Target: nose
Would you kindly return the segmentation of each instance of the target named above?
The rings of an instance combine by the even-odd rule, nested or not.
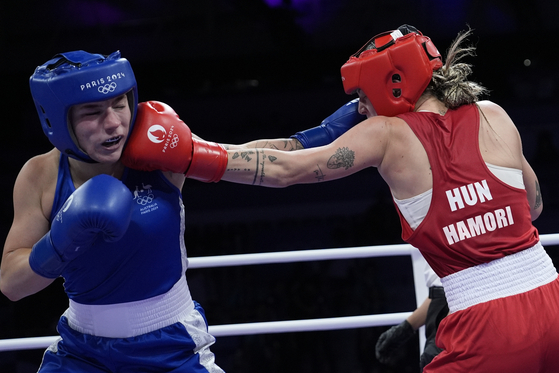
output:
[[[104,119],[104,125],[106,129],[114,129],[118,127],[121,123],[120,118],[117,114],[115,110],[111,108],[108,108]]]
[[[358,109],[358,113],[366,116],[368,112],[368,110],[365,105],[362,99],[359,100]]]
[[[375,109],[368,98],[365,96],[363,96],[359,98],[358,110],[359,114],[364,115],[368,118],[370,118],[378,115]]]

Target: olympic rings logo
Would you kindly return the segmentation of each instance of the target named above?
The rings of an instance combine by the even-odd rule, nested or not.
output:
[[[103,85],[98,87],[98,92],[102,93],[103,94],[107,94],[115,91],[117,85],[115,82],[111,82],[113,83]]]
[[[152,194],[148,194],[150,195],[142,196],[138,196],[137,199],[137,203],[141,205],[145,205],[152,202],[154,198],[154,195]]]
[[[180,137],[176,134],[174,134],[172,139],[169,145],[170,148],[174,148],[178,146],[179,138]]]

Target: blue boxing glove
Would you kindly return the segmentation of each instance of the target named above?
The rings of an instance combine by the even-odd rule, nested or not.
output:
[[[366,116],[358,113],[359,99],[354,99],[338,109],[337,111],[322,121],[320,125],[297,133],[290,137],[296,139],[302,144],[304,148],[311,148],[326,145],[332,142],[343,134],[355,125],[366,119]]]
[[[116,242],[127,232],[131,217],[133,205],[133,198],[131,192],[121,181],[108,175],[102,174],[90,179],[75,191],[66,201],[57,214],[51,225],[51,230],[44,235],[33,247],[29,259],[29,263],[33,271],[46,278],[55,278],[60,276],[65,267],[74,259],[91,247],[100,235],[106,242]]]

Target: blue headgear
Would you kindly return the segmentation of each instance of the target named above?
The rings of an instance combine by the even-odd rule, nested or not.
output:
[[[36,69],[34,73],[30,78],[30,88],[41,123],[44,132],[54,146],[63,153],[76,159],[87,162],[94,162],[79,146],[76,139],[68,116],[70,108],[74,105],[90,102],[101,101],[127,94],[128,100],[132,114],[129,133],[131,133],[135,118],[138,101],[137,86],[133,71],[128,61],[121,57],[119,50],[107,56],[96,54],[91,54],[84,51],[73,51],[59,54]]]

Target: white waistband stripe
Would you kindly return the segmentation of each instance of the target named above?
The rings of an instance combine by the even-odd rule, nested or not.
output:
[[[64,314],[67,318],[70,327],[81,333],[110,338],[127,338],[151,332],[183,320],[195,308],[184,275],[180,280],[166,293],[155,297],[139,301],[107,305],[85,305],[70,300],[70,306]]]
[[[441,279],[451,313],[462,310],[474,305],[496,299],[523,293],[554,281],[558,274],[550,258],[540,243],[530,248],[508,256],[454,273]]]

